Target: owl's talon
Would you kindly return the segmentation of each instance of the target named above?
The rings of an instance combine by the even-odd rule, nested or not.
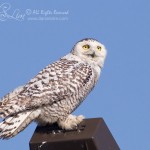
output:
[[[80,116],[75,116],[70,114],[65,120],[59,120],[58,124],[62,129],[69,130],[77,129],[78,127],[78,123],[79,125],[80,121],[81,123],[84,118],[81,114]]]

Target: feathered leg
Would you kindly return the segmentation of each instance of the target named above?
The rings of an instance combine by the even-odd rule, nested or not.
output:
[[[69,114],[71,115],[68,115],[66,119],[62,120],[59,120],[58,123],[59,127],[63,128],[61,129],[69,130],[76,129],[78,124],[83,121],[84,118],[85,117],[81,115],[77,116],[73,115]]]

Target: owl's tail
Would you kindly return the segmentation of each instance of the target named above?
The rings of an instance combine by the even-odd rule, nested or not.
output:
[[[39,116],[40,112],[40,110],[33,110],[35,111],[31,110],[33,111],[28,111],[19,113],[13,116],[11,116],[7,117],[4,121],[0,123],[0,138],[4,139],[8,139],[16,135],[24,129],[35,119]]]

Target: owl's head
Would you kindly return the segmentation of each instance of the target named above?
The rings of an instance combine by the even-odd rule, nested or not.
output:
[[[87,62],[87,63],[94,64],[98,65],[101,69],[102,68],[106,57],[107,52],[103,44],[102,44],[96,40],[95,39],[87,38],[89,39],[84,39],[78,42],[77,42],[72,51],[73,54],[79,57],[83,60]]]

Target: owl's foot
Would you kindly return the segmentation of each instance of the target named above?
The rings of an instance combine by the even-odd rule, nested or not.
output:
[[[62,129],[69,130],[76,129],[78,124],[81,122],[82,122],[82,121],[84,118],[84,116],[80,115],[79,116],[75,116],[70,114],[71,115],[67,115],[69,116],[64,120],[59,120],[58,124],[60,128],[61,127]]]

